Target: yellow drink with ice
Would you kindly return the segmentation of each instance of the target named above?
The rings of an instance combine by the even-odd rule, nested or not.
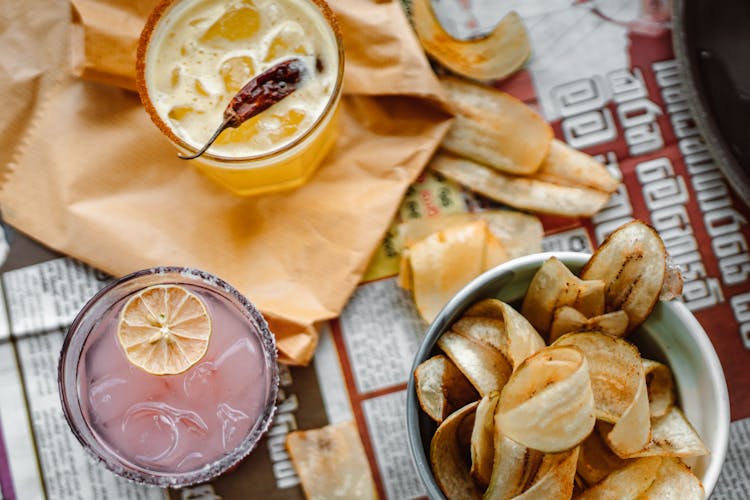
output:
[[[252,78],[280,63],[295,58],[301,61],[305,68],[302,80],[295,91],[259,114],[247,120],[238,127],[225,129],[203,156],[193,161],[202,172],[236,193],[245,195],[264,193],[299,186],[309,178],[334,144],[336,136],[336,112],[340,98],[343,73],[343,51],[340,34],[332,13],[325,3],[318,0],[180,0],[163,2],[153,12],[142,35],[138,55],[138,87],[143,101],[153,120],[181,151],[192,154],[203,146],[223,120],[223,112],[232,98]]]

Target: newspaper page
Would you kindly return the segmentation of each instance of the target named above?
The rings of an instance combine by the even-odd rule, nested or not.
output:
[[[656,227],[685,277],[684,304],[692,310],[712,340],[721,359],[729,387],[732,413],[729,454],[712,499],[746,499],[750,483],[750,372],[745,368],[750,360],[750,265],[748,207],[742,206],[708,153],[682,93],[682,74],[671,47],[669,10],[666,2],[633,0],[548,0],[542,1],[434,0],[440,21],[458,38],[486,32],[512,7],[522,15],[532,42],[533,54],[522,72],[496,85],[539,110],[552,125],[558,138],[601,159],[623,183],[604,209],[590,220],[541,216],[545,231],[544,250],[593,251],[614,228],[637,217]],[[268,434],[246,461],[210,483],[174,491],[145,487],[121,480],[88,457],[67,426],[58,401],[56,367],[64,331],[82,304],[111,278],[69,258],[54,258],[42,251],[37,259],[24,256],[32,245],[20,235],[11,242],[9,260],[1,270],[2,304],[0,308],[0,490],[2,499],[70,498],[183,499],[305,498],[284,444],[287,433],[297,429],[309,429],[349,420],[356,421],[380,496],[389,499],[421,498],[426,494],[413,466],[407,443],[405,415],[406,386],[412,361],[426,328],[408,294],[396,285],[399,256],[392,245],[393,229],[376,253],[367,274],[339,318],[321,326],[321,339],[312,367],[282,369],[277,416]],[[496,205],[427,170],[408,192],[394,223],[413,218],[492,208]]]

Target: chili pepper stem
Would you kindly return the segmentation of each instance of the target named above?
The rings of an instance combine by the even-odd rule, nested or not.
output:
[[[181,153],[177,154],[179,158],[185,160],[189,160],[197,158],[207,151],[207,150],[213,143],[223,131],[231,125],[233,121],[233,117],[229,116],[224,119],[224,120],[209,139],[205,145],[198,151],[192,155],[186,156]]]

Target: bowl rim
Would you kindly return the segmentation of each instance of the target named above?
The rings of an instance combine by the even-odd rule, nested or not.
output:
[[[551,257],[556,257],[566,265],[584,265],[592,254],[581,252],[557,252],[537,253],[517,258],[497,266],[476,277],[453,296],[438,314],[429,326],[412,363],[407,386],[406,409],[408,441],[412,457],[417,473],[426,489],[427,496],[432,499],[446,499],[434,478],[421,438],[419,418],[421,410],[416,394],[414,372],[419,364],[426,359],[433,350],[438,339],[444,332],[473,303],[468,300],[480,294],[490,295],[494,291],[500,289],[512,279],[517,270],[540,265]],[[691,327],[684,329],[696,345],[707,365],[710,385],[717,397],[718,406],[717,439],[718,447],[710,450],[712,458],[704,474],[703,482],[706,498],[710,495],[718,480],[727,453],[730,422],[729,396],[724,373],[717,354],[707,334],[696,318],[681,301],[664,301],[664,307],[670,307],[679,318]]]

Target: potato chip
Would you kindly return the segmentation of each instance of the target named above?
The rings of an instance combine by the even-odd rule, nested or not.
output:
[[[403,248],[407,248],[432,234],[450,227],[464,225],[478,219],[477,214],[470,212],[458,212],[456,213],[443,213],[433,216],[410,219],[400,223],[397,227],[395,240],[396,250],[399,251]]]
[[[588,331],[587,324],[588,318],[583,314],[574,308],[569,306],[563,306],[554,310],[548,338],[549,342],[552,343],[564,334],[577,332]]]
[[[473,418],[479,402],[474,402],[456,411],[443,421],[435,432],[430,445],[430,459],[435,479],[439,487],[448,498],[465,499],[479,499],[482,495],[471,476],[469,467],[460,443],[459,429],[467,418]]]
[[[606,441],[612,451],[622,458],[630,457],[635,452],[641,449],[648,444],[651,438],[651,426],[648,401],[648,396],[645,377],[641,377],[634,399],[630,405],[605,436]]]
[[[587,485],[592,485],[602,480],[612,472],[624,466],[628,462],[622,459],[612,452],[602,437],[599,432],[593,432],[579,445],[579,453],[577,465],[577,473],[584,480]]]
[[[497,415],[494,438],[494,452],[493,467],[489,485],[484,494],[484,500],[505,500],[519,495],[534,478],[544,455],[540,452],[526,447],[505,436],[497,424]]]
[[[550,331],[554,311],[563,306],[570,306],[581,302],[580,296],[592,296],[591,290],[599,289],[599,282],[586,282],[579,279],[557,258],[551,256],[539,269],[532,279],[522,304],[521,311],[523,315],[541,335],[547,337]]]
[[[674,383],[671,372],[668,366],[658,362],[644,358],[642,361],[647,384],[650,412],[651,418],[664,416],[675,404],[675,400]]]
[[[450,329],[468,338],[488,345],[498,350],[508,358],[509,342],[504,320],[487,317],[475,316],[467,314],[454,323]]]
[[[613,337],[622,337],[626,333],[629,320],[626,313],[622,310],[618,310],[590,318],[587,320],[588,328],[591,330],[600,332]]]
[[[494,420],[495,411],[499,398],[499,392],[493,391],[482,398],[477,406],[474,424],[471,436],[471,467],[470,471],[471,475],[481,487],[486,487],[489,483],[492,472],[493,461],[494,457],[494,443],[493,439],[495,427]]]
[[[542,251],[542,241],[544,234],[542,223],[536,216],[512,210],[486,210],[475,213],[477,217],[487,221],[490,232],[499,239],[508,254],[508,260]]]
[[[488,328],[491,324],[495,330],[497,340],[490,340],[491,333],[487,330],[482,337],[476,326],[471,336],[476,339],[492,345],[502,352],[511,362],[514,369],[525,359],[545,347],[544,341],[529,322],[519,313],[509,305],[499,300],[490,298],[481,301],[473,305],[452,328],[457,331],[469,324],[474,325],[483,325]]]
[[[696,431],[678,408],[672,407],[663,417],[655,418],[652,422],[651,440],[645,448],[627,455],[631,457],[658,456],[685,457],[706,455],[708,451]]]
[[[305,431],[293,431],[286,437],[286,446],[300,480],[307,499],[377,499],[378,495],[367,458],[354,420],[332,425],[321,428]]]
[[[489,232],[485,221],[477,220],[463,225],[448,227],[412,244],[401,257],[408,260],[405,283],[410,282],[417,308],[424,319],[430,322],[453,295],[470,281],[490,266],[494,266],[494,262],[486,262],[487,241],[495,239]]]
[[[641,382],[645,382],[645,376],[639,352],[636,347],[622,339],[615,338],[596,332],[584,332],[567,334],[555,341],[554,346],[573,346],[579,349],[586,357],[595,401],[596,417],[609,423],[616,423],[628,409],[636,398]]]
[[[448,34],[434,15],[429,0],[414,0],[411,4],[412,19],[416,33],[426,52],[445,67],[458,74],[478,80],[495,80],[504,78],[515,72],[524,64],[530,53],[530,43],[521,18],[518,14],[512,11],[506,15],[492,31],[484,37],[470,40],[457,40]]]
[[[574,301],[570,306],[577,310],[588,318],[599,316],[605,313],[605,283],[601,280],[582,280],[577,283],[578,293]]]
[[[479,395],[471,384],[450,359],[443,355],[436,355],[420,364],[415,370],[414,375],[418,400],[423,411],[434,420],[439,423],[456,410],[475,400],[479,399]]]
[[[438,340],[437,344],[447,355],[478,391],[481,397],[491,392],[500,390],[506,384],[511,372],[511,366],[508,360],[497,350],[487,345],[469,339],[452,331],[444,333]]]
[[[627,314],[623,311],[615,311],[588,318],[572,307],[568,306],[564,306],[555,310],[549,336],[549,341],[553,342],[562,335],[569,333],[592,331],[603,333],[613,337],[619,337],[624,336],[627,328],[628,320]]]
[[[667,255],[663,242],[655,230],[641,221],[633,221],[622,226],[611,234],[593,255],[581,272],[582,279],[603,279],[606,283],[606,303],[607,311],[622,309],[627,313],[629,319],[628,332],[633,331],[648,317],[659,298],[665,280]]]
[[[442,143],[442,148],[485,165],[492,170],[518,175],[530,174],[538,170],[549,149],[553,134],[552,128],[537,112],[513,96],[488,86],[473,83],[453,77],[442,77],[440,81],[452,104],[455,112],[454,120]]]
[[[560,140],[552,139],[549,150],[538,171],[532,174],[533,178],[561,185],[587,187],[608,193],[614,192],[621,183],[609,173],[606,167],[592,157],[569,146]]]
[[[585,187],[564,186],[528,177],[507,174],[468,159],[439,151],[432,159],[429,167],[480,194],[514,208],[540,213],[544,213],[569,217],[589,217],[598,212],[607,202],[610,196],[608,193]]]
[[[590,488],[586,489],[576,500],[606,500],[635,499],[647,491],[654,482],[656,478],[662,462],[662,457],[649,457],[631,461],[621,468],[614,471],[603,480]]]
[[[547,453],[555,453],[567,450],[579,444],[591,431],[595,423],[594,402],[586,359],[578,349],[558,346],[545,348],[526,359],[513,373],[501,393],[497,411],[497,424],[506,436],[523,445]]]
[[[396,251],[400,251],[431,234],[451,226],[465,224],[469,222],[481,219],[487,222],[489,230],[500,242],[507,253],[507,258],[511,259],[530,254],[541,252],[541,244],[543,236],[543,227],[538,217],[512,210],[485,210],[477,212],[445,213],[433,216],[407,220],[398,225],[394,245]]]
[[[667,257],[667,265],[665,278],[659,298],[660,300],[667,301],[672,300],[678,297],[682,294],[683,286],[683,277],[679,267],[673,264],[669,255]]]
[[[654,481],[651,485],[639,498],[639,500],[703,500],[705,497],[705,491],[700,481],[690,469],[678,459],[672,458],[665,458],[662,461]]]
[[[546,454],[543,459],[531,486],[525,492],[513,498],[517,500],[533,500],[537,499],[554,500],[566,500],[571,498],[574,485],[574,479],[579,451],[577,447],[564,452],[553,454]]]

